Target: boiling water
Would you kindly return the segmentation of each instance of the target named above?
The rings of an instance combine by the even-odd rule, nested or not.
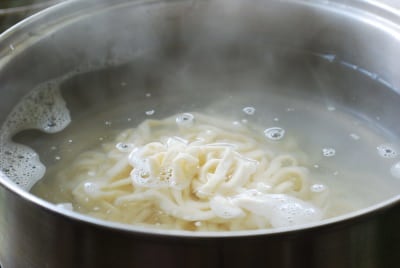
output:
[[[32,169],[32,165],[28,167],[16,157],[5,158],[2,163],[2,171],[28,190],[36,182],[31,192],[53,203],[73,203],[71,194],[52,179],[58,170],[66,168],[77,155],[113,139],[116,134],[125,129],[135,127],[145,119],[161,119],[178,113],[201,112],[219,118],[226,118],[232,125],[253,124],[264,129],[265,139],[271,141],[271,146],[280,151],[294,152],[306,163],[311,174],[319,183],[312,186],[315,193],[329,188],[331,199],[335,202],[337,209],[330,212],[329,217],[370,206],[399,194],[400,174],[398,139],[379,125],[380,118],[363,114],[348,107],[345,101],[335,97],[335,89],[321,83],[319,71],[308,68],[296,72],[289,78],[279,72],[252,67],[253,63],[233,61],[226,65],[210,61],[194,66],[182,61],[163,63],[152,60],[137,59],[136,62],[105,70],[86,71],[78,75],[68,76],[39,87],[35,92],[53,93],[58,117],[51,113],[33,113],[33,123],[29,127],[57,134],[45,134],[35,131],[21,131],[20,123],[14,125],[16,114],[24,113],[24,118],[33,112],[29,109],[16,109],[3,128],[2,143],[5,148],[10,144],[16,148],[25,148],[26,152],[17,155],[28,155],[31,163],[42,171],[35,173],[12,173],[8,167],[15,165],[19,170]],[[35,105],[46,106],[45,98],[35,101]],[[44,177],[37,183],[44,171],[40,163],[47,167]],[[18,143],[10,143],[10,139],[16,132],[20,133],[13,138]],[[353,79],[364,79],[358,74],[352,73]],[[21,177],[32,178],[30,182],[20,181]],[[24,146],[18,147],[19,142],[28,145],[33,151]],[[383,87],[377,81],[374,87]],[[55,126],[57,131],[48,131]],[[23,102],[33,98],[28,96]],[[59,89],[63,97],[57,94]],[[313,59],[324,66],[319,60]]]

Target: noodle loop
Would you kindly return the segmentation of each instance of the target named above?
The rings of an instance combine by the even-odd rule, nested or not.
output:
[[[282,227],[322,220],[327,197],[323,198],[316,192],[311,190],[312,182],[305,167],[300,165],[295,157],[289,154],[281,154],[268,148],[268,142],[262,130],[253,129],[247,125],[236,126],[228,124],[224,121],[199,114],[184,114],[162,120],[147,120],[135,129],[124,130],[115,140],[99,149],[81,154],[70,168],[59,173],[57,179],[71,189],[73,209],[100,218],[131,224],[198,231],[231,230]]]

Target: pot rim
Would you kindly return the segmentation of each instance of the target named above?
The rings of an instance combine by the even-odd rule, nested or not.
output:
[[[22,189],[10,180],[0,170],[0,187],[4,187],[8,191],[24,200],[47,210],[47,211],[69,219],[100,228],[116,231],[120,231],[133,234],[138,233],[148,235],[182,237],[183,238],[224,238],[243,237],[265,235],[271,236],[280,235],[284,235],[329,227],[327,226],[346,224],[356,220],[361,220],[381,212],[394,206],[400,204],[400,193],[396,196],[390,198],[368,207],[355,211],[313,223],[288,227],[254,230],[234,231],[192,232],[194,231],[172,230],[151,228],[136,226],[103,220],[84,215],[77,212],[61,209],[55,205],[36,196]],[[377,0],[364,0],[356,1],[350,5],[344,0],[333,0],[329,1],[319,0],[282,0],[286,2],[301,4],[311,6],[317,6],[328,9],[337,9],[344,13],[349,13],[353,16],[367,13],[373,16],[364,21],[389,33],[400,40],[400,11],[384,3],[381,3]],[[23,29],[35,22],[45,19],[54,12],[63,10],[75,4],[79,4],[80,0],[74,0],[62,1],[56,0],[51,2],[58,2],[58,4],[45,9],[25,19],[11,27],[0,35],[0,43],[5,42],[10,38],[13,40],[14,36],[23,35]],[[158,3],[164,0],[136,0],[129,3]],[[107,9],[107,6],[120,5],[116,2],[104,6],[100,5],[101,8]],[[172,0],[176,2],[181,2],[187,0]],[[4,64],[4,60],[0,60],[0,65]],[[85,12],[79,13],[88,16]],[[86,1],[95,3],[97,1]]]
[[[46,0],[40,3],[32,3],[27,5],[23,5],[15,7],[7,8],[0,8],[0,16],[5,15],[9,15],[27,12],[30,12],[40,10],[59,3],[66,0]]]

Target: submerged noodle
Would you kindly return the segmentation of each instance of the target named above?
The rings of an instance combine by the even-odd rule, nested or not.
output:
[[[309,178],[307,168],[301,165],[293,154],[274,152],[262,132],[244,124],[232,124],[228,121],[199,114],[184,114],[161,120],[146,120],[136,128],[123,131],[114,141],[105,144],[100,148],[82,153],[71,165],[57,174],[56,179],[65,190],[71,192],[70,201],[74,210],[103,219],[136,225],[197,231],[240,230],[291,226],[321,220],[327,207],[327,191],[313,192],[310,187],[314,182]]]

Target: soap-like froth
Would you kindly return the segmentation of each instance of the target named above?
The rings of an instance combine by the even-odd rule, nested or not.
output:
[[[28,192],[34,184],[44,176],[46,168],[41,162],[38,155],[30,148],[24,145],[16,143],[12,141],[13,136],[19,132],[30,129],[37,129],[49,133],[55,133],[64,129],[71,121],[70,114],[62,97],[57,82],[49,82],[36,88],[23,97],[20,102],[16,105],[7,118],[0,130],[0,170],[12,181]]]
[[[313,222],[319,221],[323,218],[323,214],[320,208],[317,207],[310,203],[291,196],[279,194],[267,194],[254,190],[248,190],[232,198],[231,203],[235,204],[236,206],[249,211],[268,220],[274,228],[305,224]]]

